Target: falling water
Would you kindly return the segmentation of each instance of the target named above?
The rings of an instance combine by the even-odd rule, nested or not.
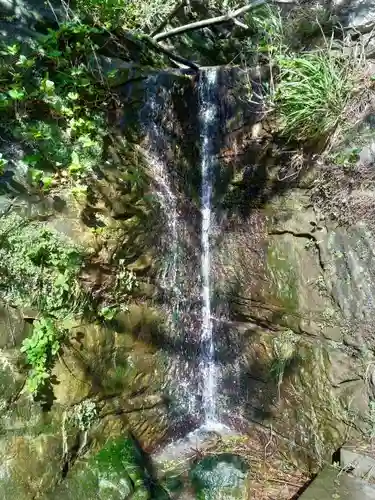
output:
[[[210,267],[210,244],[212,209],[211,211],[213,171],[217,160],[215,153],[214,140],[218,117],[216,97],[217,70],[213,68],[202,72],[198,89],[200,101],[201,149],[201,173],[202,177],[201,198],[201,213],[202,217],[201,238],[202,255],[201,260],[202,294],[202,327],[201,334],[202,354],[201,369],[203,381],[203,407],[206,427],[217,423],[216,392],[216,377],[214,343],[211,310]]]
[[[178,293],[178,288],[176,283],[177,271],[178,234],[178,226],[177,199],[171,188],[165,165],[160,159],[149,154],[148,157],[148,162],[154,181],[158,187],[157,194],[158,200],[166,220],[167,233],[169,240],[169,251],[170,255],[161,278],[161,285],[163,289],[168,289]]]
[[[169,365],[168,369],[170,378],[178,382],[174,388],[174,399],[178,402],[179,410],[183,415],[195,416],[198,412],[197,403],[198,399],[191,374],[194,370],[191,359],[187,359],[184,347],[183,337],[188,335],[192,330],[188,316],[190,296],[186,289],[186,275],[191,276],[185,247],[190,243],[190,238],[186,223],[178,210],[179,194],[168,165],[167,153],[171,145],[170,136],[164,121],[166,96],[159,89],[157,76],[150,76],[148,82],[150,90],[148,95],[146,113],[147,118],[146,123],[147,138],[144,151],[153,185],[153,191],[160,207],[160,212],[163,222],[163,236],[160,242],[160,247],[163,260],[163,265],[158,280],[161,290],[165,295],[165,301],[166,323],[171,342],[180,343],[173,356],[169,356]]]
[[[166,168],[166,164],[160,153],[162,151],[166,149],[166,139],[161,128],[159,123],[161,110],[155,94],[151,93],[148,97],[148,125],[147,129],[149,141],[149,148],[146,154],[149,167],[154,181],[157,187],[156,194],[163,213],[166,218],[167,237],[170,242],[170,249],[169,258],[160,283],[163,289],[173,290],[176,286],[178,233],[177,222],[178,217],[177,210],[177,199],[172,189],[168,172]],[[155,77],[149,77],[150,83]]]

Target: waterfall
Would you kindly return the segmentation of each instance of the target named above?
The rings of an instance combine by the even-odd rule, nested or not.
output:
[[[148,97],[148,124],[147,131],[149,139],[149,147],[146,155],[149,167],[154,181],[157,187],[156,194],[159,203],[166,220],[167,233],[167,238],[169,242],[169,255],[161,281],[161,285],[163,289],[168,290],[178,291],[176,283],[177,272],[178,232],[177,198],[173,191],[169,174],[166,167],[166,162],[160,153],[166,151],[167,147],[167,140],[160,124],[160,116],[162,112],[161,104],[157,102],[157,97],[153,91]],[[157,81],[155,77],[149,77],[149,83]]]
[[[168,128],[169,123],[165,118],[165,107],[169,97],[170,90],[161,88],[157,75],[149,77],[147,84],[148,88],[147,103],[145,110],[145,125],[147,138],[144,142],[144,155],[146,159],[153,184],[152,188],[160,209],[160,218],[163,222],[163,234],[160,240],[159,247],[163,262],[157,279],[163,296],[166,315],[167,337],[171,345],[175,346],[174,353],[168,357],[168,369],[170,380],[174,380],[173,393],[173,398],[179,408],[174,408],[176,421],[179,418],[199,418],[198,399],[196,388],[196,379],[190,375],[198,372],[195,368],[196,360],[185,348],[189,343],[189,336],[193,334],[196,318],[190,306],[190,301],[197,300],[189,292],[188,286],[192,273],[190,266],[197,268],[190,261],[189,251],[190,239],[189,228],[179,210],[180,194],[171,168],[167,161],[173,150],[173,134]]]
[[[201,236],[201,254],[202,306],[201,349],[202,350],[201,371],[203,389],[202,391],[205,425],[209,426],[217,422],[216,391],[216,380],[215,355],[211,309],[211,296],[210,269],[211,265],[210,242],[212,219],[212,187],[214,170],[217,160],[214,141],[219,117],[216,96],[217,70],[213,68],[202,71],[198,87],[200,111],[201,169],[202,182],[201,191],[201,215],[202,219]]]
[[[173,127],[170,131],[171,116],[166,119],[166,104],[170,98],[168,91],[158,85],[158,76],[150,76],[148,82],[148,96],[146,110],[147,138],[146,145],[146,155],[154,185],[154,191],[158,200],[165,223],[164,236],[161,241],[164,264],[159,281],[166,298],[165,307],[169,316],[168,327],[170,343],[176,346],[173,357],[169,356],[169,377],[176,381],[173,398],[177,403],[182,420],[200,421],[203,412],[203,427],[210,428],[219,426],[217,387],[218,374],[215,357],[215,350],[211,301],[211,246],[214,218],[212,207],[213,183],[216,168],[218,164],[217,149],[217,141],[220,124],[217,77],[218,72],[217,68],[208,68],[200,71],[197,90],[200,139],[199,143],[201,176],[200,211],[201,228],[194,224],[194,220],[185,219],[187,212],[191,218],[192,213],[180,210],[182,201],[186,203],[178,189],[179,184],[174,169],[169,160],[175,153]],[[190,238],[198,229],[200,236],[200,253],[197,247],[195,238]],[[190,251],[194,244],[194,252]]]

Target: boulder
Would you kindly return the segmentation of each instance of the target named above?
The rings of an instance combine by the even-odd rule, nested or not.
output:
[[[126,434],[120,438],[109,440],[103,448],[94,456],[90,459],[77,465],[74,471],[70,472],[60,486],[51,495],[44,498],[54,500],[66,500],[78,498],[84,498],[88,500],[128,500],[132,499],[145,500],[151,500],[151,494],[149,486],[151,482],[151,478],[144,456],[131,436]]]
[[[339,18],[343,22],[346,27],[355,29],[363,33],[370,32],[373,28],[375,24],[375,8],[374,3],[370,0],[333,0],[331,7],[333,11]]]
[[[197,462],[189,472],[189,476],[195,490],[197,499],[202,500],[241,500],[248,497],[248,487],[249,485],[247,477],[248,466],[241,457],[235,455],[227,454],[215,455],[207,457]]]

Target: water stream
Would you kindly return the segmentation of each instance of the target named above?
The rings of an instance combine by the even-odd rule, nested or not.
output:
[[[190,308],[190,301],[195,301],[188,286],[192,275],[190,265],[188,251],[190,243],[190,237],[187,222],[179,211],[180,194],[174,178],[173,166],[168,163],[168,154],[173,146],[173,139],[170,132],[166,127],[165,114],[165,103],[168,96],[168,91],[162,91],[158,85],[157,76],[150,76],[148,83],[150,90],[147,101],[147,139],[144,150],[153,184],[156,198],[160,208],[160,217],[163,222],[163,234],[159,243],[164,264],[158,277],[158,283],[163,297],[167,331],[166,336],[175,347],[172,354],[168,358],[168,371],[170,379],[176,382],[173,386],[173,394],[172,398],[176,403],[174,418],[178,420],[199,419],[198,398],[196,387],[196,378],[190,375],[195,372],[196,358],[186,351],[189,339],[194,333],[193,325],[196,319]]]
[[[198,89],[200,109],[201,169],[202,180],[201,195],[201,214],[202,218],[201,237],[201,249],[202,253],[201,260],[202,298],[203,302],[202,311],[201,345],[202,355],[201,365],[203,409],[205,422],[204,426],[211,426],[218,421],[216,394],[217,390],[215,360],[215,352],[211,306],[211,253],[210,244],[212,221],[212,189],[214,169],[217,159],[215,153],[214,139],[219,117],[216,98],[217,71],[214,67],[201,72]]]
[[[220,125],[218,93],[218,68],[208,68],[200,71],[197,89],[198,107],[201,183],[200,203],[201,227],[195,227],[195,231],[200,234],[200,269],[189,264],[184,248],[189,238],[184,217],[179,213],[178,206],[180,198],[167,157],[167,153],[173,145],[173,140],[165,126],[165,101],[154,77],[150,77],[149,83],[151,88],[147,103],[148,119],[148,139],[147,158],[155,188],[155,192],[165,221],[165,235],[161,244],[164,254],[164,264],[159,283],[168,300],[167,308],[170,320],[169,325],[172,340],[178,338],[181,344],[181,353],[176,352],[177,363],[170,363],[169,375],[173,374],[177,383],[175,391],[180,409],[185,411],[185,418],[195,417],[202,422],[205,429],[218,428],[220,419],[217,406],[217,381],[218,375],[215,360],[215,347],[213,321],[211,302],[211,255],[212,235],[215,219],[212,208],[213,186],[216,167],[218,163],[216,142]],[[195,313],[200,313],[189,306],[189,302],[194,300],[190,286],[194,282],[200,285],[201,304],[200,319]],[[192,346],[192,356],[186,351]]]

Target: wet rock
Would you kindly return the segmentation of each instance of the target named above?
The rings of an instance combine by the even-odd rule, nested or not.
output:
[[[226,454],[207,457],[199,461],[191,470],[189,475],[197,495],[197,498],[204,500],[239,500],[247,497],[248,480],[247,475],[248,468],[243,459],[235,455]]]
[[[375,309],[375,271],[373,267],[374,257],[374,245],[375,239],[368,227],[363,224],[358,224],[347,229],[337,228],[332,228],[327,236],[321,243],[322,251],[325,252],[327,263],[327,277],[332,293],[344,316],[349,320],[364,322],[369,321],[373,318]]]
[[[270,425],[281,434],[295,443],[287,452],[299,463],[309,463],[313,468],[329,458],[345,437],[345,433],[366,432],[369,401],[366,372],[372,349],[373,285],[372,267],[374,263],[372,237],[368,230],[360,227],[338,228],[331,225],[312,209],[308,193],[301,189],[294,189],[285,194],[273,197],[265,208],[253,210],[246,219],[228,221],[225,237],[219,240],[214,259],[217,293],[218,298],[226,297],[216,305],[225,312],[227,320],[218,323],[216,334],[218,371],[222,375],[218,391],[221,408],[232,408],[227,417],[249,422],[254,420]],[[367,353],[365,359],[357,349]],[[239,408],[236,417],[233,408]]]
[[[23,315],[18,309],[9,306],[8,304],[0,302],[0,349],[9,348],[19,346],[24,338],[27,337],[31,330],[31,325],[26,322]]]
[[[152,499],[150,489],[151,479],[144,456],[132,438],[125,435],[124,437],[110,440],[96,455],[86,462],[82,462],[76,469],[69,474],[60,487],[55,490],[52,495],[45,498],[56,500],[67,500],[75,498],[84,498],[88,500],[126,500],[130,499],[147,500]]]
[[[41,492],[47,491],[57,482],[61,472],[61,465],[62,449],[60,436],[56,436],[41,435],[32,437],[24,436],[15,436],[7,441],[1,440],[0,447],[0,453],[2,465],[1,478],[0,493],[3,498],[26,500],[37,497],[41,498]]]
[[[41,0],[0,0],[0,10],[7,13],[8,16],[13,16],[23,22],[23,23],[31,25],[37,21],[45,21],[54,23],[58,20],[62,21],[69,18],[69,14],[59,3],[53,0],[48,5]]]
[[[353,28],[362,32],[369,32],[375,26],[375,6],[371,0],[333,0],[331,7],[334,12],[335,12],[346,27]]]
[[[85,452],[89,456],[100,450],[109,439],[126,435],[130,429],[145,447],[151,448],[164,437],[168,423],[166,409],[162,391],[164,373],[163,365],[157,356],[140,343],[136,350],[130,335],[120,333],[94,325],[73,327],[71,345],[65,349],[53,372],[51,401],[46,401],[49,409],[48,413],[23,390],[26,374],[18,357],[11,351],[1,351],[0,362],[0,385],[2,389],[0,405],[0,456],[3,466],[0,496],[5,498],[25,500],[50,494],[55,498],[53,491],[64,475],[65,468],[75,470],[75,463]],[[129,469],[129,481],[119,473],[106,479],[104,472],[100,482],[89,473],[74,486],[79,492],[78,483],[101,485],[100,497],[97,488],[92,498],[114,499],[126,498],[127,484],[130,488],[128,493],[134,493],[134,477]],[[138,488],[139,498],[151,498],[146,489]]]

